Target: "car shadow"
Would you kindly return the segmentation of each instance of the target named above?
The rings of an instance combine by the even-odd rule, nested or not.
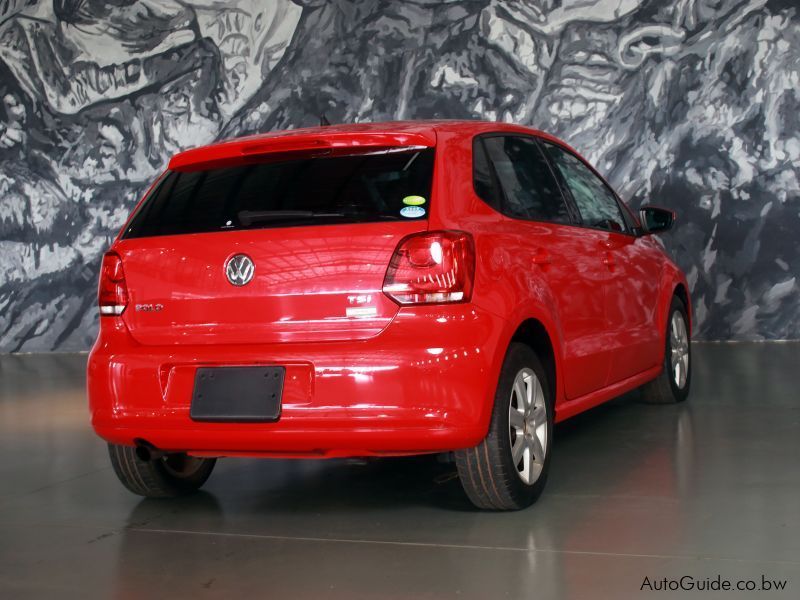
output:
[[[444,511],[481,512],[473,507],[462,490],[454,463],[445,461],[441,455],[353,459],[295,460],[222,459],[202,493],[165,502],[164,510],[209,517],[216,505],[209,499],[217,496],[246,512],[282,515],[333,513],[344,514],[389,508],[425,507]],[[558,489],[560,480],[574,477],[576,473],[569,473],[589,446],[596,449],[610,445],[615,433],[655,427],[663,430],[676,427],[677,414],[674,408],[646,406],[640,403],[639,393],[634,391],[556,425],[553,464],[544,498],[552,488]],[[643,447],[640,460],[645,461],[648,449]],[[661,442],[652,452],[665,450]],[[624,477],[625,473],[617,473],[615,477]],[[665,439],[672,439],[667,431]]]

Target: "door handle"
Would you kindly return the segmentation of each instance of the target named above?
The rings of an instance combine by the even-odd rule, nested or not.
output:
[[[605,265],[609,267],[609,269],[613,268],[615,265],[615,260],[612,252],[608,251],[604,252],[604,257],[602,261]]]
[[[534,255],[532,261],[533,264],[542,266],[549,265],[553,263],[553,259],[546,251],[542,249],[538,249]]]

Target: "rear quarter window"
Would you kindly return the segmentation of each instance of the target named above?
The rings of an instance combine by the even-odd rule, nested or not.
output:
[[[529,136],[496,134],[488,134],[476,138],[473,143],[473,183],[476,194],[496,210],[510,217],[519,219],[560,223],[570,223],[571,219],[565,199],[544,154],[535,139]]]
[[[501,211],[501,199],[499,196],[499,191],[495,183],[492,171],[492,167],[487,156],[483,139],[477,136],[473,142],[473,186],[476,194],[488,204],[497,211]]]

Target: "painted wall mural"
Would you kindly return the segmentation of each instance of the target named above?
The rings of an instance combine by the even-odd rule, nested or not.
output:
[[[682,223],[664,242],[687,272],[693,291],[698,337],[708,339],[800,338],[800,8],[796,0],[475,0],[450,2],[369,0],[0,0],[0,351],[87,350],[96,335],[95,283],[99,259],[137,199],[175,151],[230,136],[315,124],[323,112],[332,123],[418,118],[478,118],[526,123],[563,137],[597,164],[635,208],[646,200],[676,208]]]

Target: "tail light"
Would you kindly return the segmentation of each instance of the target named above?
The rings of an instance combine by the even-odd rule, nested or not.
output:
[[[101,315],[121,315],[128,304],[128,293],[121,259],[115,252],[107,252],[103,257],[101,269],[98,293],[98,302]]]
[[[468,301],[472,292],[475,263],[475,256],[473,238],[467,233],[456,231],[438,231],[412,235],[401,241],[392,258],[384,280],[383,292],[401,305],[445,303]]]

